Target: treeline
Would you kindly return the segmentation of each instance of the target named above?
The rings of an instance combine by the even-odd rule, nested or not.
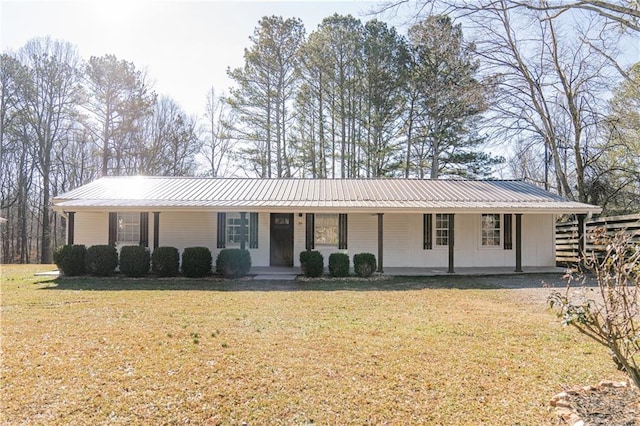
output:
[[[207,96],[207,108],[201,119],[187,115],[173,99],[155,94],[145,74],[132,63],[109,55],[81,60],[74,46],[67,42],[41,38],[30,41],[18,51],[0,55],[0,215],[9,220],[2,228],[2,262],[34,262],[51,263],[51,247],[63,243],[64,222],[50,211],[50,201],[53,196],[91,181],[101,176],[139,174],[172,176],[219,173],[218,147],[229,143],[220,114],[220,100],[213,91]]]
[[[479,78],[479,58],[472,43],[465,42],[460,25],[454,25],[448,16],[430,16],[410,28],[406,37],[382,21],[374,19],[364,23],[354,17],[337,15],[328,17],[307,37],[302,23],[298,18],[266,17],[260,20],[251,39],[252,45],[245,50],[243,67],[227,71],[237,85],[231,90],[229,102],[238,115],[240,136],[246,143],[242,149],[255,174],[261,177],[359,178],[384,176],[430,178],[449,176],[477,177],[488,176],[497,161],[481,150],[484,140],[478,131],[481,116],[488,108],[493,87],[492,81]]]

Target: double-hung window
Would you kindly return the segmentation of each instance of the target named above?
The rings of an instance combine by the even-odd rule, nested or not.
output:
[[[314,223],[314,239],[315,245],[338,245],[338,214],[315,214]]]
[[[501,214],[482,214],[481,219],[481,243],[482,247],[501,247]]]
[[[140,212],[119,212],[117,215],[117,242],[122,243],[122,242],[139,244],[140,240]]]
[[[247,243],[249,239],[249,229],[250,225],[247,214],[244,218],[245,233],[242,236],[242,228],[243,220],[240,213],[226,213],[226,246],[229,247],[240,246],[243,238],[245,243]]]
[[[449,214],[436,214],[435,227],[435,243],[436,247],[448,246],[449,242]]]

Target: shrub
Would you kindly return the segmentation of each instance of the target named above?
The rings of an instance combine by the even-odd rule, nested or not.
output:
[[[162,246],[155,249],[154,250],[151,257],[152,263],[152,272],[163,277],[173,276],[177,274],[179,269],[179,252],[177,248],[168,246]]]
[[[120,249],[119,263],[121,272],[130,277],[138,277],[148,274],[150,267],[150,254],[147,248],[140,246],[125,246]]]
[[[301,268],[304,274],[308,277],[318,277],[322,275],[324,268],[324,259],[322,254],[318,251],[302,251],[300,254],[300,258]]]
[[[251,257],[248,250],[238,249],[222,249],[218,255],[216,261],[216,271],[226,278],[235,278],[243,276],[247,274],[251,267]]]
[[[118,265],[118,254],[116,248],[110,245],[96,245],[88,248],[85,259],[85,264],[86,272],[92,275],[101,276],[111,275]]]
[[[334,277],[345,277],[349,275],[349,256],[344,253],[332,253],[329,257],[328,267],[330,275]]]
[[[368,277],[372,275],[375,271],[377,266],[376,261],[375,255],[368,253],[360,253],[353,256],[355,257],[353,259],[355,273],[360,277]]]
[[[638,357],[640,350],[638,307],[640,300],[640,245],[633,243],[633,234],[622,231],[609,237],[605,228],[597,228],[590,237],[594,246],[604,247],[604,254],[599,254],[595,251],[582,257],[585,269],[597,278],[599,297],[595,297],[585,284],[586,276],[580,272],[579,266],[567,274],[567,287],[565,292],[555,291],[549,296],[549,303],[552,308],[556,308],[564,326],[571,325],[590,338],[609,349],[611,356],[618,369],[624,371],[635,385],[640,388],[640,361]],[[577,293],[571,284],[576,280],[583,289]]]
[[[66,245],[58,247],[53,254],[54,262],[62,274],[69,276],[76,276],[85,274],[85,267],[86,247],[83,245]]]
[[[194,278],[203,277],[211,272],[212,262],[212,255],[210,249],[206,247],[188,247],[184,249],[182,256],[182,271],[185,276]]]

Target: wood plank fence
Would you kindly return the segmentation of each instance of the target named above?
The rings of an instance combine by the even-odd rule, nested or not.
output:
[[[556,225],[556,264],[559,266],[567,266],[575,263],[578,261],[580,249],[579,230],[579,221],[575,220],[568,222],[558,222]],[[596,228],[604,227],[611,236],[620,231],[630,233],[634,242],[640,244],[640,214],[634,214],[630,215],[603,217],[595,219],[588,219],[584,220],[584,225],[586,236]],[[603,249],[590,243],[588,238],[584,242],[584,250],[589,253]]]

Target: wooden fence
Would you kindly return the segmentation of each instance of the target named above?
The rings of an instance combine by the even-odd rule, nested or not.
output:
[[[579,224],[577,220],[569,222],[560,222],[556,224],[556,264],[559,266],[564,266],[576,263],[578,261],[580,248],[579,233]],[[595,219],[588,219],[584,221],[585,232],[587,235],[596,228],[604,227],[609,235],[612,235],[619,231],[623,231],[631,234],[634,241],[640,244],[640,214],[634,214],[632,215],[602,217]],[[590,252],[597,251],[602,248],[592,245],[587,238],[585,243],[585,251]]]

